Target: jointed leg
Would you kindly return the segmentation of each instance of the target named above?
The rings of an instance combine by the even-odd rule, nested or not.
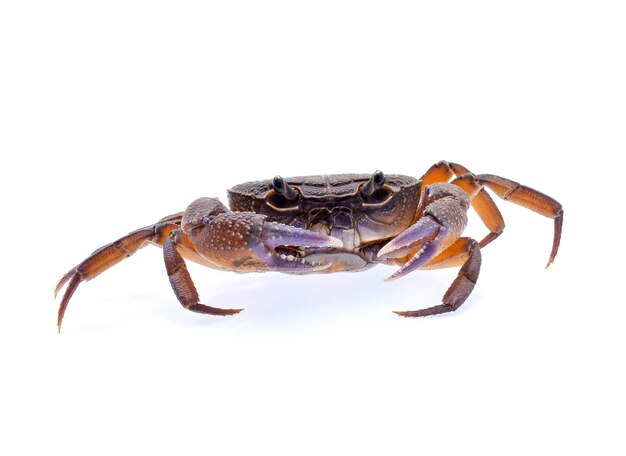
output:
[[[503,218],[494,201],[483,187],[487,187],[503,199],[525,207],[555,220],[553,245],[547,267],[554,261],[560,242],[563,220],[563,208],[556,200],[538,191],[508,179],[493,175],[486,174],[474,175],[462,165],[441,161],[429,169],[422,177],[422,193],[430,183],[447,181],[454,175],[458,177],[452,182],[461,188],[471,197],[471,204],[490,231],[488,235],[479,242],[480,247],[484,247],[498,237],[502,232],[505,226]]]
[[[177,250],[177,244],[175,239],[182,236],[182,231],[176,230],[171,233],[166,239],[163,246],[164,259],[167,272],[172,288],[177,298],[183,307],[192,311],[200,313],[223,316],[237,314],[244,309],[222,309],[209,306],[199,303],[199,295],[195,287],[182,256]]]
[[[486,174],[474,175],[465,168],[453,163],[441,162],[430,168],[422,178],[421,199],[414,224],[384,246],[377,255],[389,264],[399,264],[403,267],[389,278],[400,277],[413,269],[432,269],[462,265],[457,277],[444,296],[443,304],[418,311],[396,312],[400,315],[410,317],[424,316],[456,310],[467,298],[473,289],[479,274],[481,259],[480,249],[498,237],[504,228],[504,222],[498,209],[484,187],[494,191],[499,197],[530,209],[555,220],[555,235],[548,265],[552,263],[557,253],[561,235],[563,212],[561,205],[555,200],[542,193],[504,178]],[[465,226],[467,208],[470,202],[491,232],[479,243],[472,239],[459,237]],[[450,225],[451,220],[462,221],[458,226]],[[446,183],[453,175],[458,176],[450,185]],[[454,187],[463,197],[458,196],[450,187]]]
[[[94,252],[86,259],[63,276],[57,285],[54,293],[55,297],[67,282],[68,284],[59,307],[57,325],[60,330],[65,311],[72,296],[80,283],[94,278],[116,264],[132,255],[150,242],[159,244],[168,236],[171,231],[179,227],[179,219],[163,221],[151,226],[139,229],[113,242],[102,247]]]
[[[181,304],[192,311],[216,315],[229,315],[240,312],[242,309],[220,309],[200,304],[198,294],[188,272],[184,259],[196,262],[212,268],[242,272],[278,271],[296,273],[306,273],[322,271],[331,266],[330,262],[316,261],[298,257],[296,249],[302,246],[325,248],[342,248],[343,244],[341,240],[319,233],[266,220],[265,216],[248,212],[231,212],[215,198],[200,198],[192,203],[185,212],[166,217],[153,226],[143,228],[99,249],[64,276],[57,285],[55,295],[68,283],[67,289],[62,299],[58,316],[59,331],[66,308],[70,299],[80,283],[91,279],[128,257],[148,243],[163,247],[165,265],[173,290]]]
[[[480,241],[480,248],[484,247],[501,235],[505,227],[505,222],[497,206],[489,194],[481,187],[465,187],[458,184],[470,197],[472,206],[479,216],[490,232],[487,236]],[[467,174],[471,174],[468,169],[458,164],[441,161],[430,168],[422,177],[422,193],[426,186],[436,182],[448,182],[453,176],[460,177]]]
[[[564,211],[560,203],[548,196],[536,190],[505,178],[493,175],[485,174],[475,175],[476,180],[482,185],[487,187],[503,199],[525,207],[554,220],[554,236],[552,249],[546,268],[553,262],[559,247],[562,229]]]
[[[467,195],[458,187],[447,183],[435,183],[428,186],[422,196],[421,204],[423,208],[420,212],[418,221],[386,244],[378,253],[378,257],[390,264],[399,264],[403,266],[386,280],[393,280],[399,278],[414,270],[422,267],[455,243],[465,228],[467,221],[467,212],[470,201]]]
[[[471,200],[471,204],[485,225],[491,232],[481,240],[479,244],[482,249],[484,247],[501,235],[505,227],[504,220],[498,208],[493,200],[480,183],[475,179],[473,174],[465,172],[451,182],[464,190]]]
[[[475,240],[466,237],[459,238],[456,242],[430,262],[423,266],[422,269],[432,269],[462,265],[462,266],[457,276],[443,297],[442,304],[428,308],[415,311],[395,311],[396,314],[406,317],[417,317],[426,316],[454,311],[460,307],[471,293],[475,285],[478,278],[481,264],[481,257],[480,246]]]
[[[454,172],[449,163],[445,161],[440,161],[434,165],[429,168],[420,179],[422,183],[421,190],[422,195],[424,191],[430,184],[441,182],[449,182],[453,176]]]
[[[458,237],[465,227],[466,215],[469,205],[469,196],[457,186],[445,183],[435,183],[427,188],[424,197],[428,202],[421,217],[416,224],[406,230],[383,247],[379,252],[379,257],[391,263],[393,259],[403,264],[402,268],[392,275],[389,279],[395,279],[414,269],[434,269],[461,266],[460,271],[443,298],[442,304],[422,310],[395,312],[399,315],[407,317],[427,316],[456,310],[465,301],[472,291],[478,278],[481,262],[480,246],[475,240],[465,237]],[[407,252],[414,251],[417,247],[419,250],[414,257],[407,256]]]
[[[458,267],[460,267],[466,262],[469,257],[469,243],[475,242],[474,240],[468,237],[462,237],[430,261],[423,265],[420,269],[423,270],[431,270]]]

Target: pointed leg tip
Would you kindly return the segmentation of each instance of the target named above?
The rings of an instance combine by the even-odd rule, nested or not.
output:
[[[238,314],[244,310],[244,308],[232,309],[226,309],[204,305],[205,304],[196,304],[187,308],[195,312],[217,316],[227,316],[234,315]]]
[[[402,317],[414,318],[419,317],[426,317],[439,314],[450,312],[456,310],[460,304],[456,305],[449,304],[443,304],[428,308],[412,311],[392,311],[396,314]]]
[[[53,294],[53,298],[56,299],[58,294],[62,288],[65,282],[61,281],[63,282],[59,282],[55,288]]]
[[[418,315],[412,315],[416,312],[410,311],[392,311],[392,312],[401,317],[409,318],[410,317],[414,317]]]
[[[221,309],[210,314],[212,315],[224,317],[227,317],[236,315],[243,311],[245,309]]]
[[[240,308],[236,309],[226,309],[230,312],[229,315],[235,315],[240,313],[246,309],[243,308]]]
[[[74,268],[69,271],[60,279],[55,288],[54,293],[55,300],[59,292],[68,281],[74,277],[76,272],[76,268]]]

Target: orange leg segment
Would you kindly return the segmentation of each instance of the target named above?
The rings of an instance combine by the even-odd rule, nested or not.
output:
[[[436,164],[430,167],[426,172],[420,179],[422,183],[421,190],[422,195],[428,185],[439,182],[447,182],[451,179],[454,174],[454,172],[449,163],[445,161],[441,161]]]
[[[475,175],[475,179],[482,185],[487,187],[503,199],[525,207],[554,220],[554,234],[552,250],[546,268],[553,262],[558,250],[560,242],[562,229],[564,211],[560,203],[554,199],[536,190],[505,178],[493,175],[485,174]]]
[[[467,298],[473,289],[479,274],[481,262],[481,248],[489,244],[501,234],[505,226],[503,218],[494,201],[484,188],[491,190],[501,198],[530,209],[555,221],[553,245],[547,267],[552,263],[558,251],[561,235],[563,219],[563,208],[556,200],[536,190],[505,178],[487,174],[474,175],[466,168],[458,164],[442,161],[431,167],[422,178],[421,201],[417,212],[414,226],[418,226],[424,216],[424,205],[435,185],[441,182],[447,182],[455,175],[452,184],[461,189],[469,198],[470,203],[490,232],[480,243],[466,237],[459,238],[442,251],[418,265],[417,269],[433,269],[462,266],[457,277],[445,294],[440,305],[416,311],[395,312],[399,315],[407,317],[427,316],[456,310]],[[401,234],[382,248],[379,253],[380,257],[387,260],[391,265],[393,257],[405,269],[421,252],[415,253],[416,248],[423,249],[428,241],[418,244],[409,252],[406,248],[402,250]],[[403,275],[405,271],[399,270],[392,278],[399,274]],[[408,253],[404,258],[399,256]]]
[[[468,237],[461,237],[454,243],[444,251],[420,268],[423,270],[429,270],[449,268],[462,266],[466,262],[469,257],[469,243],[474,241]]]
[[[472,206],[479,216],[490,232],[479,244],[481,248],[484,247],[501,235],[505,227],[505,222],[497,206],[489,194],[481,186],[462,185],[454,181],[454,183],[463,189],[470,197]],[[422,177],[422,193],[427,185],[437,182],[448,182],[454,176],[460,177],[467,174],[472,174],[469,170],[463,166],[455,163],[449,163],[445,161],[441,161],[430,168]]]
[[[488,188],[501,198],[532,210],[554,220],[554,235],[552,248],[546,268],[554,261],[560,244],[564,212],[560,203],[554,199],[540,192],[529,187],[499,176],[488,174],[473,175],[466,167],[455,163],[441,161],[430,168],[422,177],[422,193],[428,185],[435,182],[447,182],[453,175],[458,177],[452,182],[461,188],[471,197],[471,204],[491,233],[479,242],[480,247],[484,247],[494,240],[503,232],[505,225],[503,217],[490,195],[485,191],[484,187]]]
[[[117,240],[98,249],[87,258],[63,276],[55,288],[54,297],[68,283],[67,288],[62,298],[58,313],[57,325],[60,333],[62,321],[69,302],[72,296],[81,282],[88,281],[130,256],[150,242],[159,243],[174,229],[180,226],[174,221],[164,221],[151,226],[139,229]]]

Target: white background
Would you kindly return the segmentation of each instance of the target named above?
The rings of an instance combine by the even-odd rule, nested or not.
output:
[[[623,289],[623,166],[617,161],[625,151],[625,15],[619,2],[534,1],[520,2],[135,2],[3,2],[0,8],[0,149],[2,153],[2,328],[0,332],[0,454],[394,454],[625,454],[624,354],[626,314]],[[455,161],[478,173],[494,173],[523,182],[558,199],[565,208],[563,239],[556,262],[546,272],[553,222],[508,202],[499,204],[508,225],[503,236],[484,250],[481,276],[474,292],[458,313],[424,319],[401,319],[390,312],[437,304],[457,271],[417,272],[391,284],[382,282],[394,269],[382,266],[364,273],[298,277],[269,274],[238,275],[189,266],[204,302],[223,307],[247,307],[245,312],[233,318],[211,318],[182,310],[169,287],[159,249],[150,247],[78,289],[68,309],[61,336],[56,333],[56,309],[51,292],[60,276],[99,246],[180,209],[199,196],[224,196],[228,187],[244,181],[291,175],[375,171],[419,175],[440,159]],[[474,215],[467,232],[479,239],[487,232]]]

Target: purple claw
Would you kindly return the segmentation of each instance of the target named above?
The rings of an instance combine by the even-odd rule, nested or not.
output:
[[[262,247],[267,257],[266,261],[271,270],[290,273],[307,273],[321,271],[332,266],[332,262],[311,261],[306,258],[306,248],[326,249],[331,248],[342,248],[343,244],[339,239],[317,232],[273,222],[265,222],[261,234]],[[279,250],[284,247],[283,253]]]
[[[404,276],[405,275],[422,266],[433,258],[434,258],[437,253],[437,243],[432,241],[425,241],[419,251],[397,271],[385,279],[385,281],[389,282]]]
[[[304,229],[273,222],[265,222],[263,228],[261,235],[261,239],[265,245],[273,249],[280,246],[307,247],[336,248],[344,247],[342,241],[336,238],[320,233]]]
[[[430,216],[426,216],[400,234],[389,242],[379,251],[377,256],[383,259],[402,258],[408,255],[417,247],[419,242],[426,240],[434,240],[443,228],[435,219]]]
[[[383,259],[402,258],[414,253],[414,256],[408,261],[397,271],[385,280],[390,281],[397,279],[422,266],[433,258],[437,254],[440,243],[439,239],[444,237],[446,229],[431,216],[425,216],[417,222],[388,243],[379,251],[378,257]]]

